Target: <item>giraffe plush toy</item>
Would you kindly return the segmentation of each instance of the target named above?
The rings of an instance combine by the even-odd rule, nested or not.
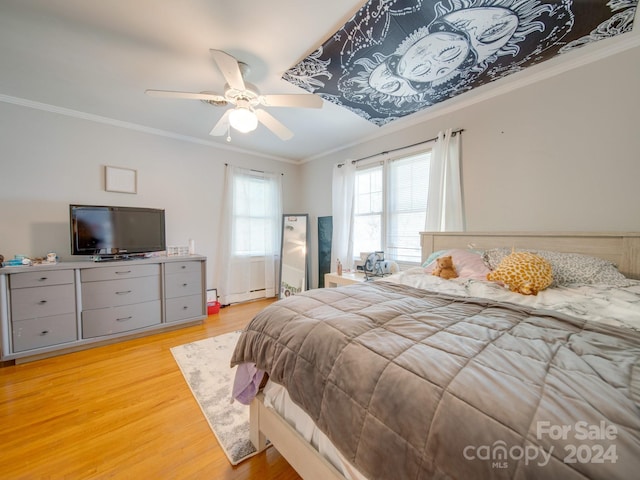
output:
[[[552,268],[548,261],[537,255],[527,252],[514,252],[504,258],[495,270],[487,274],[487,280],[501,282],[507,286],[511,291],[527,295],[537,295],[538,292],[548,287],[553,281]]]

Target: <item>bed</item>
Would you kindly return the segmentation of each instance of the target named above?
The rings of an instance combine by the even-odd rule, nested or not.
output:
[[[243,331],[231,361],[238,366],[238,386],[254,385],[243,392],[242,401],[251,401],[251,441],[261,450],[268,438],[304,479],[484,478],[632,478],[640,468],[640,280],[640,248],[640,234],[582,233],[426,233],[422,233],[423,260],[449,252],[465,253],[475,262],[480,256],[485,266],[514,250],[587,255],[618,267],[614,273],[605,268],[605,283],[590,269],[583,283],[556,284],[534,296],[523,296],[484,279],[476,269],[447,282],[428,273],[428,265],[370,282],[331,289],[319,289],[276,302],[257,315]],[[264,390],[256,391],[264,372],[269,380]]]

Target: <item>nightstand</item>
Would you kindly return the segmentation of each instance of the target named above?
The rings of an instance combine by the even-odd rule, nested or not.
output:
[[[360,272],[345,272],[340,277],[336,272],[333,272],[325,274],[325,287],[329,288],[361,282],[365,281],[365,277],[364,273]]]

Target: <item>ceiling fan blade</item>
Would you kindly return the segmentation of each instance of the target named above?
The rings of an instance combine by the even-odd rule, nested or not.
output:
[[[273,107],[289,107],[312,108],[321,108],[323,104],[323,100],[320,96],[313,94],[274,94],[272,95],[264,95],[260,97],[260,103],[266,106]]]
[[[267,112],[261,109],[256,109],[255,112],[258,120],[282,140],[288,140],[293,137],[293,133],[285,126],[279,121]]]
[[[220,102],[225,102],[225,96],[209,93],[201,93],[183,92],[177,91],[157,90],[153,90],[149,89],[144,92],[150,96],[159,97],[185,99],[210,100]]]
[[[242,91],[246,89],[246,88],[238,62],[234,57],[220,50],[210,49],[210,51],[217,65],[228,84],[231,88]]]
[[[228,133],[229,125],[228,117],[231,110],[227,110],[219,120],[213,128],[209,134],[213,136],[220,136],[224,135]]]

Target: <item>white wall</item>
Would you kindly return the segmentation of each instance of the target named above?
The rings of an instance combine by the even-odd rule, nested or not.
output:
[[[317,217],[331,215],[331,169],[335,163],[396,148],[436,136],[438,131],[449,127],[463,128],[463,186],[468,230],[611,230],[640,231],[640,157],[640,93],[640,48],[636,48],[405,129],[298,166],[10,104],[0,104],[0,252],[9,258],[18,253],[37,256],[53,249],[64,257],[69,253],[68,204],[75,203],[133,205],[167,209],[167,244],[183,244],[194,237],[198,253],[208,256],[208,286],[213,289],[224,163],[284,173],[284,206],[286,213],[310,213],[312,241],[313,286],[317,284]],[[138,195],[104,192],[103,166],[112,165],[137,169],[139,177]]]
[[[68,208],[70,203],[151,207],[166,209],[166,232],[168,245],[187,245],[189,237],[194,239],[197,253],[207,256],[207,288],[215,288],[216,257],[225,163],[261,170],[284,173],[284,209],[297,209],[299,194],[299,167],[291,164],[156,135],[15,105],[0,103],[0,251],[7,259],[19,254],[42,256],[52,249],[64,259],[70,259],[69,220]],[[137,195],[107,192],[104,188],[104,165],[137,169],[138,179]]]
[[[313,239],[317,243],[317,217],[331,215],[331,170],[333,165],[348,159],[358,158],[435,137],[440,129],[464,127],[462,163],[464,202],[468,231],[532,230],[581,231],[640,231],[640,92],[640,47],[630,50],[441,116],[423,123],[305,164],[302,173],[302,183],[306,186],[304,203],[311,217]],[[317,245],[312,250],[314,286],[317,282]]]

